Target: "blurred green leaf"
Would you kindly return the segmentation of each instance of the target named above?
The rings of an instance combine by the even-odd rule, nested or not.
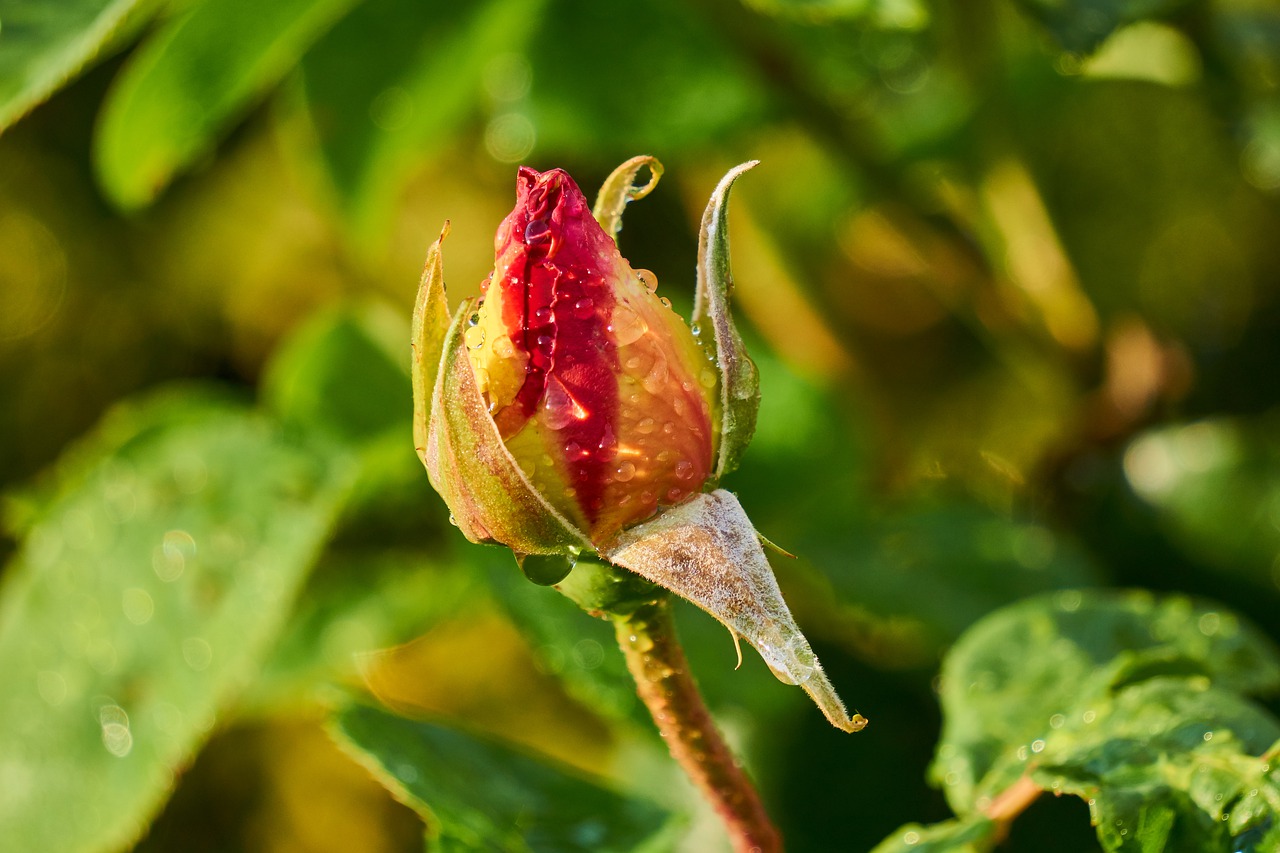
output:
[[[1144,593],[1065,592],[1037,597],[998,611],[973,627],[956,644],[943,664],[940,692],[945,718],[943,733],[930,776],[944,786],[949,803],[958,814],[970,814],[980,799],[995,797],[1035,764],[1048,739],[1067,724],[1089,726],[1106,714],[1114,692],[1159,676],[1194,677],[1223,690],[1251,694],[1280,688],[1280,661],[1272,644],[1248,624],[1210,604],[1175,596],[1157,600]]]
[[[360,239],[380,238],[409,172],[439,151],[474,113],[489,79],[490,88],[504,85],[502,59],[518,55],[541,15],[544,0],[488,0],[478,3],[425,5],[417,0],[367,0],[319,41],[303,62],[307,97],[326,166],[342,209]]]
[[[1109,851],[1170,850],[1229,850],[1232,837],[1256,829],[1267,830],[1280,815],[1280,771],[1259,757],[1280,735],[1280,722],[1233,692],[1212,687],[1206,678],[1158,677],[1126,688],[1098,704],[1088,721],[1074,714],[1060,729],[1048,733],[1030,776],[1047,791],[1075,794],[1089,801],[1103,846]]]
[[[973,815],[967,817],[953,819],[926,826],[911,824],[901,827],[873,849],[872,853],[972,853],[991,850],[995,845],[997,824],[981,816]]]
[[[715,146],[734,130],[744,129],[763,117],[770,104],[759,75],[733,47],[723,30],[688,4],[672,0],[638,0],[623,7],[551,0],[527,59],[533,73],[527,108],[537,135],[537,152],[588,155],[614,162],[646,150],[674,158],[685,150]],[[517,101],[508,108],[525,109]]]
[[[169,396],[154,406],[136,406],[121,418],[109,419],[94,445],[106,451],[90,464],[86,458],[33,525],[7,575],[0,607],[0,667],[7,679],[0,699],[0,835],[20,850],[113,850],[139,836],[180,770],[209,732],[228,701],[253,675],[281,628],[303,579],[330,530],[346,490],[350,469],[341,459],[283,434],[267,420],[230,404],[219,410],[199,398],[192,401],[192,418],[174,417],[184,409],[181,397]]]
[[[17,121],[28,111],[60,88],[103,53],[116,40],[143,23],[157,7],[155,0],[63,0],[53,3],[42,0],[0,0],[0,131]]]
[[[972,502],[952,501],[933,506],[909,508],[852,529],[845,536],[828,535],[794,545],[824,573],[841,602],[855,603],[885,618],[904,618],[919,622],[929,646],[941,650],[978,619],[1000,607],[1042,591],[1086,586],[1100,581],[1099,572],[1072,537],[1029,520],[1006,518]]]
[[[1030,15],[1045,25],[1066,50],[1078,53],[1090,53],[1114,31],[1125,24],[1165,16],[1188,4],[1191,0],[1019,0],[1018,4]]]
[[[322,311],[312,318],[279,347],[263,378],[262,396],[265,404],[287,423],[321,431],[341,441],[356,444],[371,441],[394,429],[402,432],[406,451],[412,456],[410,425],[411,401],[408,372],[409,326],[405,318],[377,302]]]
[[[109,197],[122,208],[131,209],[149,204],[177,174],[210,150],[226,129],[293,69],[309,46],[357,0],[280,0],[265,4],[252,0],[205,0],[176,19],[168,22],[135,53],[114,83],[102,109],[93,150],[99,181]]]
[[[495,548],[467,548],[466,553],[475,569],[485,577],[496,598],[514,622],[529,639],[531,648],[541,668],[563,680],[568,693],[595,711],[616,718],[631,718],[643,721],[644,712],[636,697],[635,686],[616,643],[612,623],[589,616],[569,599],[553,590],[533,583],[522,574],[508,551]]]
[[[1136,493],[1155,508],[1174,541],[1207,565],[1226,574],[1245,578],[1275,599],[1280,591],[1280,569],[1275,560],[1280,547],[1280,443],[1277,439],[1280,416],[1274,414],[1251,420],[1218,418],[1152,429],[1138,436],[1125,451],[1124,468],[1127,480]]]
[[[355,706],[336,717],[336,732],[388,787],[420,813],[428,823],[432,849],[456,850],[567,853],[571,851],[613,851],[666,850],[671,842],[672,817],[655,804],[617,793],[547,760],[529,757],[499,744],[428,723],[408,720],[374,708]]]
[[[324,555],[311,575],[298,605],[249,697],[249,703],[264,710],[276,710],[287,703],[323,701],[330,698],[336,684],[350,684],[361,674],[360,656],[406,642],[422,634],[442,619],[455,615],[480,594],[481,583],[466,567],[429,556],[420,551],[387,549],[375,551],[332,551]]]
[[[743,0],[749,5],[763,12],[784,17],[826,22],[841,19],[867,19],[879,26],[908,28],[912,29],[924,26],[930,18],[927,6],[918,0]]]

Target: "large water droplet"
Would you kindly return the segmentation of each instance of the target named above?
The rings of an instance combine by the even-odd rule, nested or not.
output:
[[[658,394],[666,389],[669,373],[666,359],[659,354],[642,381],[643,388],[650,394]]]
[[[542,423],[551,430],[561,430],[575,421],[585,420],[589,415],[588,410],[577,401],[562,382],[555,375],[548,378],[542,406]]]
[[[610,320],[609,329],[617,345],[623,346],[633,343],[649,331],[647,324],[641,316],[624,304],[620,303],[614,307]]]
[[[658,279],[654,273],[646,269],[640,269],[635,271],[641,283],[647,292],[651,293],[655,293],[658,288]]]
[[[620,482],[629,482],[635,475],[636,471],[636,467],[631,461],[624,461],[620,463],[615,471],[615,478]]]
[[[547,239],[550,229],[549,223],[541,219],[536,219],[530,221],[526,226],[524,233],[524,238],[526,243],[535,243]]]
[[[464,341],[466,346],[471,349],[478,349],[483,346],[485,338],[485,331],[483,327],[477,326],[472,326],[467,328],[464,334]]]

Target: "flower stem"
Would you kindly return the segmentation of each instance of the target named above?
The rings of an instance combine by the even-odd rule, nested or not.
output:
[[[638,694],[650,712],[673,757],[704,794],[725,823],[736,851],[743,853],[774,853],[783,849],[780,835],[769,819],[755,789],[718,732],[692,678],[676,634],[669,599],[665,598],[642,606],[630,615],[613,615],[619,644],[638,687]]]

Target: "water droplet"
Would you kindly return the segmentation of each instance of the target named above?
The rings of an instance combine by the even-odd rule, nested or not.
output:
[[[1214,734],[1211,730],[1204,733],[1203,739],[1206,742],[1212,741]]]
[[[133,624],[140,626],[150,621],[154,612],[154,602],[151,595],[144,589],[135,587],[125,590],[122,597],[122,611],[127,620]]]
[[[622,461],[615,471],[615,477],[620,482],[628,482],[633,478],[636,472],[636,467],[631,461]]]
[[[636,370],[642,365],[642,359],[638,356],[630,356],[624,363],[624,367],[629,370]]]
[[[637,433],[648,435],[653,432],[656,426],[654,419],[650,417],[645,417],[638,422],[636,426]]]
[[[661,297],[659,301],[665,308],[670,309],[672,308],[672,304],[670,300],[665,297]]]
[[[448,520],[449,524],[456,527],[458,526],[458,522],[456,518],[453,513],[450,513]]]
[[[645,269],[637,269],[635,272],[645,290],[650,294],[655,293],[658,287],[658,280],[656,276],[652,271]]]
[[[557,377],[551,375],[548,379],[542,405],[542,422],[548,429],[561,430],[576,421],[585,420],[589,415],[588,410],[577,401]]]
[[[683,480],[688,480],[694,477],[694,466],[689,460],[681,460],[675,465],[674,472],[677,478]]]
[[[510,358],[514,356],[514,346],[509,337],[501,336],[495,340],[492,347],[495,354],[499,357],[505,359]]]
[[[672,406],[674,411],[677,416],[683,416],[686,408],[686,404],[683,398],[679,396],[675,396],[672,400]]]
[[[1039,753],[1043,751],[1045,747],[1045,741],[1041,739],[1035,739],[1031,745],[1031,751],[1034,753]]]
[[[573,317],[584,320],[593,316],[594,312],[594,301],[589,297],[578,300],[573,307]]]
[[[643,504],[652,504],[656,503],[656,496],[652,491],[645,490],[640,493],[639,498]]]
[[[623,303],[619,303],[614,307],[607,330],[612,333],[613,338],[618,346],[626,346],[638,340],[649,331],[647,324],[642,317]]]
[[[717,380],[716,374],[712,369],[707,368],[702,370],[699,376],[699,381],[703,387],[710,389],[715,387]]]
[[[699,337],[701,333],[701,327],[699,323],[693,322],[690,326],[690,331],[695,337]]]
[[[913,831],[907,831],[903,836],[903,842],[908,845],[914,845],[919,843],[921,839],[920,833]]]
[[[193,670],[202,671],[208,667],[212,659],[212,648],[206,640],[198,637],[189,637],[182,642],[182,652],[184,660]]]
[[[552,310],[548,307],[542,307],[534,310],[530,316],[529,325],[530,328],[535,328],[552,325],[554,318]]]
[[[663,430],[664,434],[670,435],[674,434],[675,430],[675,424],[670,421],[663,424]]]
[[[480,322],[480,315],[477,313],[472,313],[468,318],[468,325],[472,327],[478,326]]]
[[[1082,715],[1082,721],[1086,724],[1090,724],[1095,721],[1096,717],[1096,712],[1092,710],[1086,710]]]
[[[1065,724],[1065,717],[1061,714],[1055,714],[1050,717],[1049,724],[1052,729],[1059,729]]]
[[[526,226],[524,233],[524,238],[526,243],[535,243],[547,239],[550,229],[549,223],[541,219],[536,219],[530,221]]]
[[[650,394],[658,394],[666,390],[669,373],[666,359],[659,354],[642,381],[643,388]]]
[[[99,707],[99,719],[103,744],[109,753],[117,757],[126,757],[130,752],[133,745],[133,740],[129,724],[129,717],[123,708],[115,704],[109,704]]]
[[[485,331],[483,327],[473,326],[467,329],[464,334],[464,342],[466,346],[471,349],[478,349],[483,346],[485,338]]]
[[[687,492],[679,487],[673,487],[667,491],[665,496],[667,501],[674,503],[682,499]]]

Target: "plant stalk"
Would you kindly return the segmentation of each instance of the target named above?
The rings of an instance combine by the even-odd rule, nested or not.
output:
[[[782,850],[782,839],[765,811],[759,795],[718,732],[689,671],[687,661],[677,638],[669,599],[665,598],[642,606],[630,615],[613,615],[619,644],[638,687],[638,694],[650,712],[674,759],[681,765],[725,823],[735,850],[739,853],[775,853]]]

